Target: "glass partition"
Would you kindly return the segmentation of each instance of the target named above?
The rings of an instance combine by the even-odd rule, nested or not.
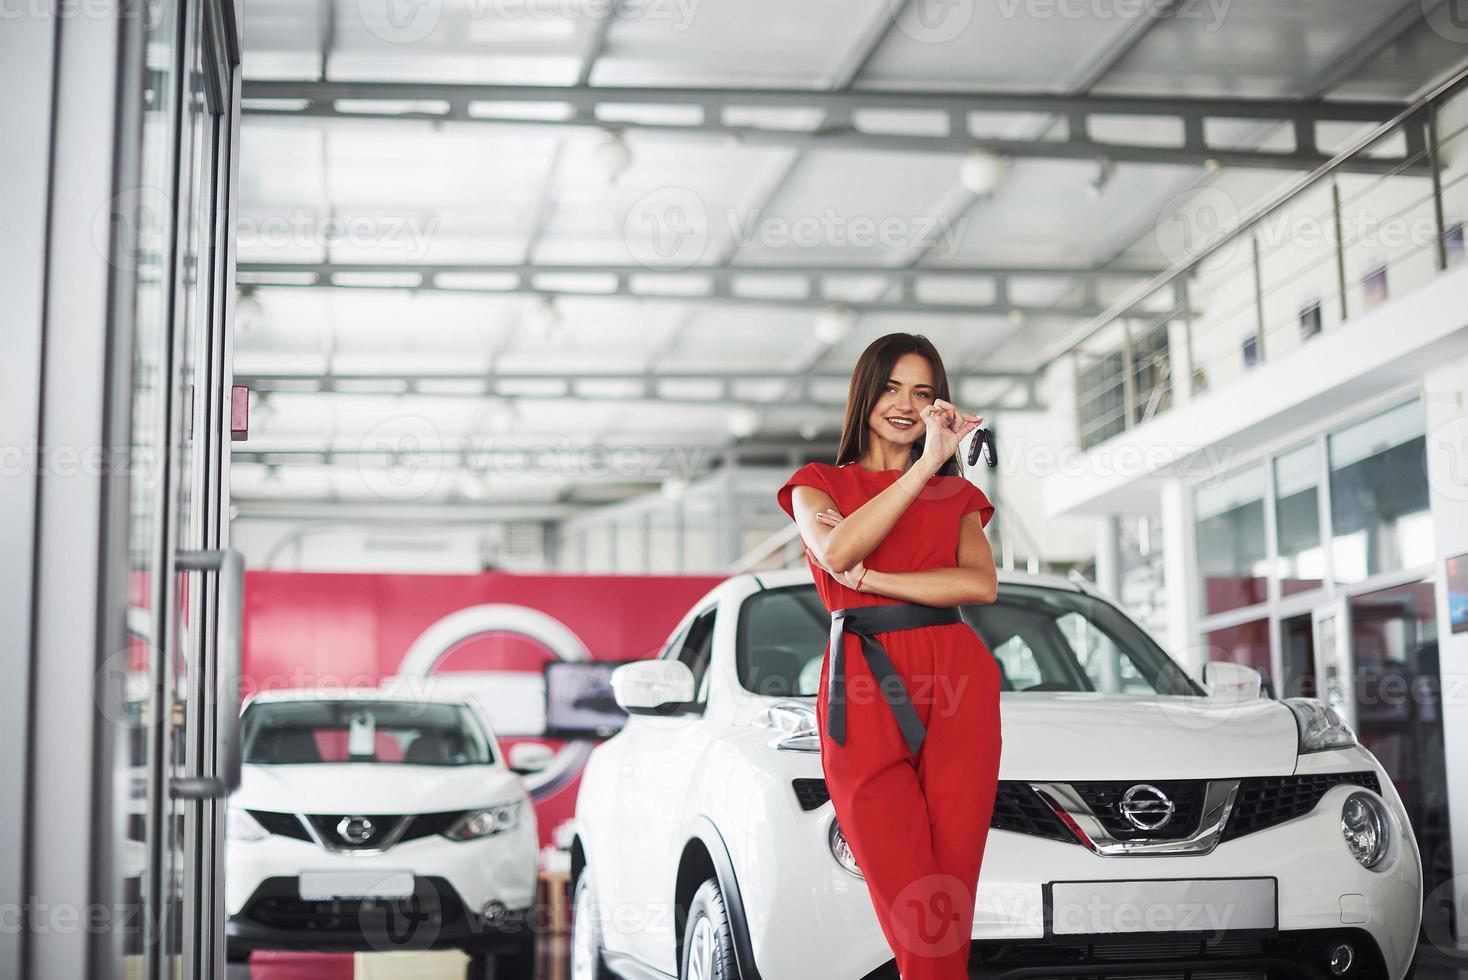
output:
[[[1329,436],[1332,576],[1338,582],[1356,582],[1378,573],[1423,565],[1433,559],[1433,539],[1425,461],[1425,418],[1421,402],[1415,399]]]
[[[1194,491],[1198,578],[1201,595],[1200,610],[1206,615],[1263,602],[1267,598],[1265,561],[1266,553],[1264,517],[1265,473],[1262,465],[1254,465],[1223,477],[1215,483],[1201,486]]]

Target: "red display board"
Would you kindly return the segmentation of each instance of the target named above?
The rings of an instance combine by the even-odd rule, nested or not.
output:
[[[547,772],[526,778],[535,801],[542,846],[554,840],[555,827],[572,818],[581,766],[594,742],[553,740],[544,736],[542,670],[547,660],[627,660],[655,655],[690,605],[724,579],[710,576],[527,575],[494,572],[477,575],[427,575],[251,571],[246,576],[245,607],[244,693],[306,687],[376,687],[388,681],[411,693],[417,684],[463,689],[472,694],[491,717],[504,750],[520,740],[537,740],[556,750],[556,761]]]

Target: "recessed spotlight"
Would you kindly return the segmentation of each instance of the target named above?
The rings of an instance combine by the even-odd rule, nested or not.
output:
[[[603,139],[593,150],[593,160],[606,178],[609,184],[615,183],[618,177],[630,167],[632,160],[631,151],[619,132],[607,132]]]
[[[990,150],[976,148],[968,153],[960,165],[959,178],[964,187],[972,193],[982,196],[991,194],[997,186],[1004,170],[1004,159]]]
[[[822,344],[833,345],[840,343],[850,336],[856,322],[856,314],[848,308],[836,306],[829,306],[822,310],[817,316],[814,322],[814,334]]]
[[[739,405],[732,409],[727,419],[727,425],[731,434],[738,438],[745,438],[755,433],[759,428],[761,421],[760,414],[752,407],[745,405]]]

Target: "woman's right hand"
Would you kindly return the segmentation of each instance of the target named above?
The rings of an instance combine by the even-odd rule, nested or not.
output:
[[[962,413],[948,401],[936,398],[933,404],[924,408],[920,414],[926,426],[926,432],[923,456],[941,467],[954,455],[963,438],[975,429],[984,421],[981,416]]]

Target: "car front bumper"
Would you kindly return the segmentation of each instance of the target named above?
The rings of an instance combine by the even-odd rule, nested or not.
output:
[[[1288,962],[1324,965],[1319,946],[1338,936],[1354,940],[1358,965],[1346,977],[1401,980],[1411,962],[1420,925],[1422,893],[1420,862],[1409,828],[1395,827],[1398,845],[1380,870],[1364,870],[1345,848],[1340,829],[1341,802],[1358,787],[1337,785],[1307,815],[1221,844],[1205,855],[1100,856],[1081,846],[998,830],[990,831],[979,884],[973,931],[975,957],[1007,949],[1027,956],[1065,958],[1070,945],[1089,945],[1047,930],[1044,884],[1059,881],[1272,877],[1277,880],[1278,925],[1266,935],[1224,928],[1204,933],[1156,932],[1112,933],[1094,939],[1122,957],[1130,946],[1166,960],[1171,943],[1183,948],[1210,937],[1254,957],[1275,958],[1280,975],[1289,976]],[[791,812],[765,824],[800,829],[771,847],[756,827],[725,828],[746,908],[756,966],[763,977],[822,975],[837,980],[882,976],[893,955],[878,925],[865,883],[841,870],[828,851],[827,834],[833,814],[830,804],[802,813],[790,793]],[[1167,969],[1157,962],[1147,971],[1119,968],[1114,972],[1140,976]],[[1105,975],[1105,969],[1075,967],[1077,973]],[[1388,812],[1401,813],[1388,789]],[[1028,976],[1066,975],[1039,969]],[[1361,972],[1378,956],[1376,972]]]
[[[374,949],[373,937],[387,937],[408,927],[427,912],[440,918],[431,946],[473,945],[480,932],[486,941],[496,942],[494,923],[481,914],[490,906],[498,914],[534,908],[538,886],[538,835],[534,822],[523,821],[511,831],[477,840],[458,842],[438,836],[400,843],[381,853],[365,854],[326,850],[316,843],[273,834],[255,841],[229,840],[226,853],[226,906],[231,944],[250,948],[341,949]],[[318,901],[300,899],[299,875],[304,872],[339,872],[412,873],[416,885],[412,899],[353,904],[352,900]]]
[[[354,899],[306,900],[299,898],[299,878],[282,876],[261,881],[240,912],[226,921],[227,944],[236,950],[265,949],[325,951],[413,951],[448,947],[486,953],[514,949],[519,943],[533,941],[534,921],[532,908],[508,909],[490,919],[470,911],[451,884],[439,877],[418,877],[412,898],[367,900]]]
[[[1329,967],[1331,954],[1343,944],[1350,948],[1351,966],[1343,976],[1363,980],[1380,980],[1388,975],[1382,956],[1371,935],[1358,928],[1344,927],[1338,929],[1281,931],[1267,936],[1228,935],[1214,940],[1152,934],[1140,937],[1102,937],[1085,942],[1070,940],[974,941],[968,974],[972,980],[1032,980],[1069,977],[1171,977],[1190,976],[1198,980],[1260,980],[1294,978],[1301,980],[1340,980]],[[890,960],[861,980],[899,980],[894,962]]]

